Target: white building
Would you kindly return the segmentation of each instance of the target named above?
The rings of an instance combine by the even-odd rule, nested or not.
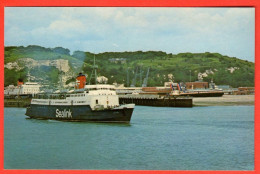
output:
[[[30,94],[36,94],[40,92],[40,87],[42,86],[35,82],[26,82],[26,83],[20,86],[9,85],[9,86],[5,88],[4,93],[4,95],[13,95]]]

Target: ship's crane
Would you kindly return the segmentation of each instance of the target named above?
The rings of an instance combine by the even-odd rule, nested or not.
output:
[[[131,84],[131,87],[135,87],[136,83],[136,80],[138,71],[138,67],[137,66],[136,71],[134,75],[134,77]]]
[[[142,68],[140,65],[140,74],[139,72],[140,78],[140,87],[142,84],[142,75],[144,71],[143,72],[141,68]]]
[[[146,76],[143,81],[142,87],[147,87],[148,78],[149,74],[149,70],[150,68],[149,66],[147,72]]]
[[[129,66],[127,69],[127,87],[129,87]]]

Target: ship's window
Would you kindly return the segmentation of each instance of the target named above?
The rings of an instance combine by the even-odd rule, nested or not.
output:
[[[96,104],[98,104],[98,100],[96,100]]]

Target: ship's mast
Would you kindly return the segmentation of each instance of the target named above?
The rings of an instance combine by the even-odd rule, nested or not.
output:
[[[95,84],[97,84],[97,71],[98,67],[95,63],[95,53],[94,56],[94,63],[91,75],[89,81],[89,86],[91,83],[91,79],[94,78],[95,80]],[[93,75],[94,73],[94,77],[92,77]]]

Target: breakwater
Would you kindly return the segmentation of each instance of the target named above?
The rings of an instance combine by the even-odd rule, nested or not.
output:
[[[184,96],[197,97],[220,97],[224,95],[224,92],[220,91],[191,91],[193,92],[181,93],[180,96]]]
[[[126,103],[124,104],[133,103],[137,105],[148,106],[152,106],[169,107],[192,107],[193,103],[192,102],[192,98],[184,97],[161,97],[158,95],[121,95],[120,94],[119,99],[120,104]]]

